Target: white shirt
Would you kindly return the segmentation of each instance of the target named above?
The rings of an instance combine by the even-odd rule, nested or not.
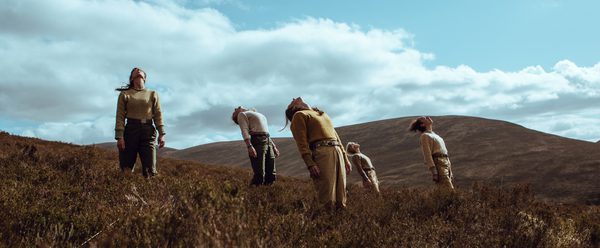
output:
[[[372,169],[374,168],[371,161],[369,157],[361,153],[348,153],[348,157],[349,157],[352,164],[358,169],[366,170],[367,169]]]
[[[253,111],[246,111],[244,112],[240,112],[237,117],[237,120],[241,130],[242,135],[244,140],[246,139],[250,139],[250,132],[257,132],[268,133],[268,125],[267,120],[265,116],[257,112]]]
[[[421,134],[420,139],[421,146],[423,154],[425,164],[427,167],[429,169],[435,166],[432,155],[437,153],[444,154],[448,155],[448,152],[446,148],[444,140],[438,135],[432,131],[426,131]]]

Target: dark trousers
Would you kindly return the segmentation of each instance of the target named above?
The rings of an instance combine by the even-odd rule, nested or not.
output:
[[[276,179],[275,154],[274,154],[272,142],[268,136],[261,136],[251,135],[251,143],[257,153],[257,158],[250,157],[250,160],[254,174],[250,185],[271,185]]]
[[[151,124],[139,124],[127,123],[124,133],[125,147],[125,151],[119,151],[119,157],[120,167],[122,171],[133,171],[137,156],[139,154],[142,167],[142,174],[146,177],[157,175],[156,160],[156,128]]]

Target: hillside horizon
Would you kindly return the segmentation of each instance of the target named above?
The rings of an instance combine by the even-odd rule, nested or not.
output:
[[[506,120],[490,118],[477,116],[461,115],[442,115],[440,116],[431,116],[436,118],[439,117],[456,117],[477,118],[486,120],[490,120],[511,123],[533,131],[539,132],[544,134],[557,136],[566,139],[591,143],[600,143],[600,139],[595,141],[574,138],[546,132],[526,127]],[[232,142],[242,141],[240,136],[239,138],[229,140],[225,140],[203,143],[189,146],[182,148],[176,148],[167,146],[161,149],[165,149],[169,152],[174,151],[178,151],[200,146],[214,144]],[[419,116],[399,116],[397,117],[386,118],[382,119],[369,121],[347,125],[339,126],[335,126],[336,129],[358,125],[363,125],[367,124],[404,118],[415,118]],[[112,141],[108,141],[104,142],[98,142],[86,144],[81,144],[73,143],[79,145],[94,145],[105,148],[109,148],[114,144],[116,148],[116,142]],[[293,138],[290,136],[286,136],[282,137],[272,137],[275,139],[280,139]],[[236,125],[232,125],[232,129],[238,130]],[[58,142],[63,142],[58,140],[52,140]],[[278,130],[271,133],[276,133]],[[15,133],[10,135],[16,135]]]
[[[453,116],[434,116],[434,131],[444,138],[449,151],[457,186],[467,187],[476,182],[490,182],[500,186],[504,185],[529,184],[545,199],[566,202],[585,202],[595,204],[600,203],[600,188],[595,179],[600,173],[600,155],[597,151],[597,143],[563,137],[526,128],[520,125],[505,121],[476,117],[451,115]],[[362,152],[371,158],[375,166],[382,185],[412,187],[429,185],[428,174],[423,164],[417,134],[407,132],[406,128],[414,116],[375,121],[336,128],[343,142],[353,141],[361,143]],[[212,164],[245,168],[249,168],[245,147],[241,140],[206,144],[179,150],[170,150],[163,155],[167,157]],[[279,175],[308,179],[308,174],[292,138],[274,138],[282,154],[276,161]],[[360,179],[356,172],[351,172],[348,183],[359,184]],[[103,147],[110,147],[107,143]]]

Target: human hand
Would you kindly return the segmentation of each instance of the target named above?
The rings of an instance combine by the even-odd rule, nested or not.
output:
[[[248,149],[248,153],[250,157],[255,158],[257,157],[257,153],[253,146],[249,146]]]
[[[352,171],[352,167],[350,163],[346,160],[345,163],[346,173],[350,173]]]
[[[369,181],[364,181],[363,179],[362,183],[364,188],[370,188],[371,186],[371,182]]]
[[[275,157],[279,157],[280,155],[280,153],[276,146],[273,146],[274,153]]]
[[[163,148],[165,145],[165,139],[164,135],[160,135],[162,136],[159,136],[159,142],[158,140],[159,144],[159,148]]]
[[[117,141],[117,146],[120,151],[124,151],[125,149],[125,143],[124,138],[119,138]]]
[[[318,178],[320,175],[320,170],[318,166],[314,165],[315,166],[312,166],[308,168],[310,173],[311,177]]]
[[[438,174],[434,173],[432,173],[432,180],[437,183],[439,181],[439,177]]]

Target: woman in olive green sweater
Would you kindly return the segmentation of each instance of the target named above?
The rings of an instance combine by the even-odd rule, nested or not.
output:
[[[351,166],[341,141],[331,122],[330,118],[326,113],[315,108],[312,108],[299,97],[294,99],[289,105],[285,113],[287,121],[291,121],[291,130],[299,151],[309,171],[317,192],[317,199],[320,204],[329,207],[334,205],[338,208],[342,208],[346,206],[346,173],[351,171]]]
[[[160,149],[165,146],[165,133],[158,93],[145,87],[145,83],[147,77],[145,72],[138,68],[134,68],[131,72],[128,85],[124,87],[115,89],[120,92],[117,105],[115,131],[115,137],[119,151],[119,155],[120,167],[122,171],[133,171],[135,162],[139,153],[142,166],[142,173],[147,178],[157,174],[156,161],[156,130],[159,134],[158,140]]]

